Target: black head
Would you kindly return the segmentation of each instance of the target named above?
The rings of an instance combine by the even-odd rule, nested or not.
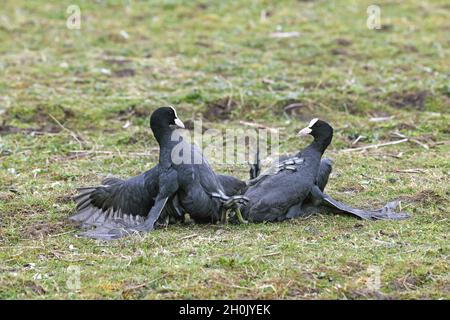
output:
[[[172,107],[160,107],[151,114],[150,121],[150,126],[158,141],[160,137],[166,133],[169,133],[178,128],[184,128],[184,124],[177,116],[176,110]]]
[[[314,141],[319,143],[324,151],[331,142],[333,135],[333,128],[326,122],[317,118],[311,120],[308,126],[300,131],[299,135],[303,136],[310,135],[314,137]]]
[[[158,127],[161,128],[184,128],[184,124],[177,116],[176,110],[171,106],[169,107],[161,107],[155,110],[152,114],[150,118],[150,127],[153,129]]]

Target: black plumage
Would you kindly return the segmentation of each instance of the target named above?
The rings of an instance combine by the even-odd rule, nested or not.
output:
[[[333,133],[333,129],[326,122],[316,119],[311,121],[310,126],[302,131],[313,135],[314,141],[305,149],[301,152],[301,156],[292,161],[292,165],[295,170],[283,170],[266,176],[249,187],[245,194],[249,201],[243,211],[244,217],[250,221],[256,222],[269,221],[279,221],[289,218],[294,218],[301,215],[301,206],[310,194],[312,189],[316,182],[323,153],[331,141]]]
[[[75,198],[77,205],[77,211],[70,219],[79,222],[85,227],[96,226],[96,229],[87,231],[83,235],[104,239],[116,238],[137,230],[144,231],[152,230],[156,224],[167,224],[169,219],[175,219],[183,220],[185,213],[189,213],[196,222],[214,222],[219,219],[223,211],[245,201],[242,196],[232,197],[241,193],[246,187],[245,183],[231,176],[215,174],[197,147],[184,141],[181,136],[174,135],[174,129],[184,126],[177,116],[175,111],[172,107],[158,108],[151,116],[150,126],[160,146],[159,164],[141,175],[124,180],[113,178],[104,179],[102,186],[81,188],[79,194]],[[191,154],[191,162],[175,164],[172,160],[172,153],[176,147],[182,150],[180,157],[187,151]],[[193,158],[200,159],[200,163],[192,163]]]
[[[397,202],[390,202],[382,208],[377,210],[360,210],[342,203],[323,193],[332,169],[332,163],[330,159],[321,159],[324,151],[331,142],[334,130],[325,122],[314,118],[306,129],[301,130],[301,134],[311,134],[315,140],[305,149],[290,158],[283,158],[280,164],[274,166],[264,174],[248,182],[249,187],[245,194],[250,202],[242,208],[244,217],[254,222],[271,221],[279,221],[289,218],[294,218],[320,212],[346,213],[365,219],[385,219],[398,220],[408,218],[407,213],[395,213]]]
[[[143,174],[124,180],[113,178],[104,179],[102,186],[81,188],[80,193],[75,199],[77,203],[77,213],[70,218],[81,223],[85,226],[97,226],[96,230],[88,230],[84,235],[104,239],[113,239],[137,231],[150,231],[157,225],[166,225],[169,221],[182,220],[186,212],[197,222],[215,222],[220,219],[226,219],[225,210],[240,205],[246,218],[253,222],[272,221],[279,221],[320,212],[347,213],[366,219],[403,219],[409,216],[404,213],[395,213],[396,203],[392,202],[377,210],[362,210],[351,207],[335,200],[323,192],[333,167],[330,159],[321,159],[323,153],[332,140],[333,130],[326,122],[315,119],[301,133],[313,135],[314,141],[305,149],[290,157],[283,157],[278,164],[259,176],[260,164],[258,154],[250,172],[251,179],[245,182],[231,176],[216,174],[211,168],[199,149],[183,140],[181,136],[173,136],[175,126],[183,126],[172,107],[156,109],[151,118],[151,128],[160,146],[160,159],[157,165]],[[173,153],[176,147],[181,158],[186,151],[191,162],[183,163],[173,163]],[[246,222],[240,217],[239,222]],[[200,159],[200,163],[192,161]],[[244,203],[248,198],[250,203]]]
[[[150,126],[160,147],[159,168],[159,190],[154,203],[144,223],[136,229],[140,231],[148,231],[153,230],[155,224],[167,202],[172,200],[176,196],[183,210],[189,213],[191,218],[198,222],[217,222],[221,217],[224,210],[246,201],[243,196],[228,196],[218,177],[212,169],[198,147],[185,141],[181,135],[175,135],[171,125],[171,121],[179,121],[173,108],[160,108],[151,115]]]

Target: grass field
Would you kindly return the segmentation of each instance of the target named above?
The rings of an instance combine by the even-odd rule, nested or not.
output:
[[[447,1],[380,1],[382,30],[371,30],[366,26],[368,1],[187,1],[45,1],[3,1],[0,12],[0,299],[81,299],[177,298],[376,299],[449,299],[449,230],[450,58],[450,6]],[[378,207],[394,199],[402,199],[402,209],[412,215],[407,221],[363,221],[347,216],[320,215],[278,224],[230,225],[176,225],[144,235],[107,243],[75,237],[77,230],[66,219],[74,210],[75,187],[97,184],[108,174],[126,178],[153,166],[158,158],[157,144],[148,127],[148,116],[157,106],[173,104],[184,122],[202,117],[206,128],[242,128],[244,121],[280,129],[281,152],[295,152],[306,144],[295,135],[313,116],[325,119],[335,127],[335,137],[326,154],[336,162],[327,193],[358,208]],[[74,4],[81,8],[81,29],[75,30],[66,28],[67,6]],[[408,142],[350,153],[343,150],[400,140],[399,134],[408,137]],[[247,167],[213,166],[219,172],[247,178]],[[294,102],[299,107],[287,115],[283,109]],[[80,271],[80,286],[71,286]]]

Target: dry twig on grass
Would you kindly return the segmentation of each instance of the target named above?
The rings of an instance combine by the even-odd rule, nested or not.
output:
[[[269,127],[264,125],[252,122],[243,121],[239,121],[239,123],[244,125],[260,129],[266,129],[272,132],[277,132],[278,130],[279,129]]]
[[[59,126],[65,131],[69,133],[69,134],[79,145],[81,149],[83,146],[81,141],[80,141],[75,133],[75,132],[72,131],[68,129],[59,122],[53,115],[49,114],[48,114],[57,124]]]
[[[344,149],[340,151],[342,152],[362,151],[364,151],[362,150],[375,149],[391,145],[399,144],[405,142],[406,142],[410,139],[406,138],[404,138],[404,139],[393,141],[385,143],[378,144],[365,146],[363,147],[354,148]]]

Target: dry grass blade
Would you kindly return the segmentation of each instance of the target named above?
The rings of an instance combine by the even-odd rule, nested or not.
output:
[[[385,143],[378,144],[365,146],[364,147],[352,148],[340,150],[342,152],[347,152],[362,151],[370,149],[376,149],[382,147],[394,145],[406,142],[410,139],[406,138],[404,139],[398,140]]]

